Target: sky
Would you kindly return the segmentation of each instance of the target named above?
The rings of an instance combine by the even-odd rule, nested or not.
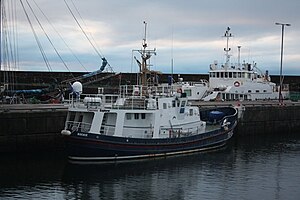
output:
[[[46,65],[20,1],[3,0],[7,16],[14,7],[16,11],[16,23],[10,23],[16,26],[17,49],[18,61],[16,65],[17,70],[34,71],[94,71],[99,69],[101,65],[101,57],[105,57],[115,72],[137,72],[138,66],[132,56],[140,57],[135,50],[141,49],[145,29],[143,21],[147,23],[146,37],[149,49],[156,49],[157,54],[152,56],[151,63],[151,69],[160,71],[164,73],[171,73],[173,59],[173,72],[181,74],[207,74],[210,66],[216,59],[220,65],[225,62],[224,49],[226,45],[226,40],[223,36],[227,27],[230,27],[233,35],[229,43],[231,50],[231,62],[236,64],[238,55],[237,46],[241,46],[241,62],[255,63],[263,71],[268,70],[271,75],[278,75],[280,68],[281,26],[274,25],[276,22],[283,23],[291,23],[290,27],[285,27],[284,40],[283,75],[300,75],[300,0],[294,0],[194,0],[89,0],[22,0],[24,6],[41,47],[49,62],[49,66]],[[84,31],[80,29],[65,3],[66,1]],[[28,2],[39,21],[38,24],[27,3]],[[93,43],[94,47],[89,42],[85,35],[86,34]]]

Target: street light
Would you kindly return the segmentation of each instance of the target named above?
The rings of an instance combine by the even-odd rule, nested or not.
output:
[[[283,23],[275,23],[275,25],[280,25],[282,29],[281,37],[282,35],[281,44],[281,54],[280,69],[280,78],[279,93],[279,103],[282,103],[283,99],[282,94],[282,81],[283,83],[282,75],[282,71],[283,55],[283,45],[284,31],[284,27],[287,26],[291,26],[291,24]]]

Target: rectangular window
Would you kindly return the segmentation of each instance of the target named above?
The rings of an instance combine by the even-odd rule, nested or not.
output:
[[[167,109],[167,104],[165,103],[163,103],[163,109]]]
[[[235,72],[233,72],[233,78],[237,78],[237,73]]]
[[[126,113],[126,118],[127,120],[131,120],[132,116],[131,113]]]
[[[176,107],[176,103],[174,99],[172,102],[172,107]]]
[[[182,101],[181,106],[181,107],[185,107],[185,105],[186,101]]]
[[[193,114],[193,109],[189,109],[189,115],[192,116]]]
[[[134,113],[134,119],[139,119],[139,113]]]
[[[187,96],[191,96],[191,89],[185,89],[184,92],[185,92]]]
[[[145,113],[141,113],[141,119],[145,119],[146,118],[146,114]]]

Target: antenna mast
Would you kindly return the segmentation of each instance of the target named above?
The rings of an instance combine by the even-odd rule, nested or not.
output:
[[[147,49],[148,45],[147,44],[147,24],[144,20],[144,36],[142,44],[142,49],[140,50],[132,50],[134,51],[138,51],[141,55],[141,62],[140,62],[137,60],[136,60],[140,68],[140,84],[144,86],[146,86],[148,85],[147,81],[148,77],[148,75],[151,76],[151,75],[153,72],[154,71],[150,71],[149,67],[151,66],[150,61],[150,59],[152,55],[156,55],[156,49],[150,50]]]
[[[227,67],[229,66],[230,58],[231,54],[230,56],[229,53],[231,50],[231,48],[229,48],[229,38],[233,37],[233,35],[228,31],[230,31],[230,27],[227,27],[227,30],[225,32],[224,37],[228,38],[227,39],[227,43],[226,48],[224,48],[226,59],[226,61],[225,66]]]

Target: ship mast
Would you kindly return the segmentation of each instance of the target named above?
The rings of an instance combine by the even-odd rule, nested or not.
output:
[[[139,65],[140,69],[140,84],[143,86],[148,86],[148,82],[147,81],[149,75],[151,78],[151,75],[154,72],[150,70],[151,63],[150,65],[150,59],[152,55],[156,55],[156,50],[155,48],[151,50],[147,49],[148,45],[147,44],[147,24],[144,20],[144,37],[142,43],[142,49],[140,50],[135,50],[138,51],[141,55],[141,62],[137,61]]]
[[[225,66],[228,67],[230,62],[230,56],[232,56],[228,53],[231,51],[231,48],[229,48],[229,38],[233,37],[233,35],[228,31],[230,31],[230,27],[227,27],[227,31],[226,29],[224,36],[225,38],[226,36],[227,42],[226,48],[224,48],[226,59],[226,61]]]

